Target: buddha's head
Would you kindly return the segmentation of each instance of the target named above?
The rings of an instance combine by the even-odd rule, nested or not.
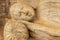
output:
[[[11,18],[18,20],[24,20],[29,21],[33,19],[35,14],[34,15],[34,11],[32,7],[26,4],[19,2],[21,3],[16,3],[11,6],[9,11],[11,16]]]

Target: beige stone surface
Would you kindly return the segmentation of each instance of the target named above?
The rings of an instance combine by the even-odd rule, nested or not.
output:
[[[43,26],[35,23],[25,22],[27,21],[22,21],[20,22],[24,23],[31,32],[30,33],[31,36],[37,40],[56,40],[52,37],[54,36],[52,36],[46,32],[49,32],[47,30],[49,29],[47,29]],[[54,32],[54,31],[53,30],[53,32]]]
[[[35,15],[35,13],[32,7],[24,3],[20,2],[21,3],[16,3],[10,7],[9,14],[10,14],[12,19],[19,20],[24,20],[29,21],[33,20],[33,19]]]
[[[19,21],[15,20],[8,20],[4,27],[4,40],[27,40],[29,36],[28,33],[28,31],[24,24]]]
[[[49,32],[48,33],[54,36],[60,36],[60,10],[59,12],[60,8],[60,1],[58,0],[43,0],[45,1],[41,0],[37,9],[37,14],[36,12],[37,16],[37,20],[35,20],[35,23],[37,23],[41,25],[45,25],[43,26],[47,28],[45,29]],[[53,31],[53,32],[52,33],[52,31]]]
[[[9,0],[9,1],[7,0],[8,2],[6,3],[3,1],[7,1],[5,0],[0,0],[0,40],[60,40],[60,0]],[[8,11],[8,4],[7,3],[10,1],[10,3],[9,6],[10,4],[9,9]],[[9,13],[8,14],[10,15],[5,14],[4,12],[6,12],[9,11]],[[7,17],[7,19],[4,18]],[[36,18],[36,19],[33,18],[37,17]]]
[[[20,2],[20,1],[29,5],[33,7],[33,8],[37,8],[38,5],[40,0],[10,0],[11,4],[15,3],[16,2]]]
[[[6,22],[5,23],[5,18],[0,18],[0,40],[3,40],[3,36],[4,26]]]

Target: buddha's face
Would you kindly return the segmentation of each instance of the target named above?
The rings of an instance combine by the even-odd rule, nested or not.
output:
[[[13,4],[10,8],[10,14],[13,19],[21,20],[25,20],[29,21],[33,19],[34,15],[34,11],[32,7],[21,3],[17,3]]]

